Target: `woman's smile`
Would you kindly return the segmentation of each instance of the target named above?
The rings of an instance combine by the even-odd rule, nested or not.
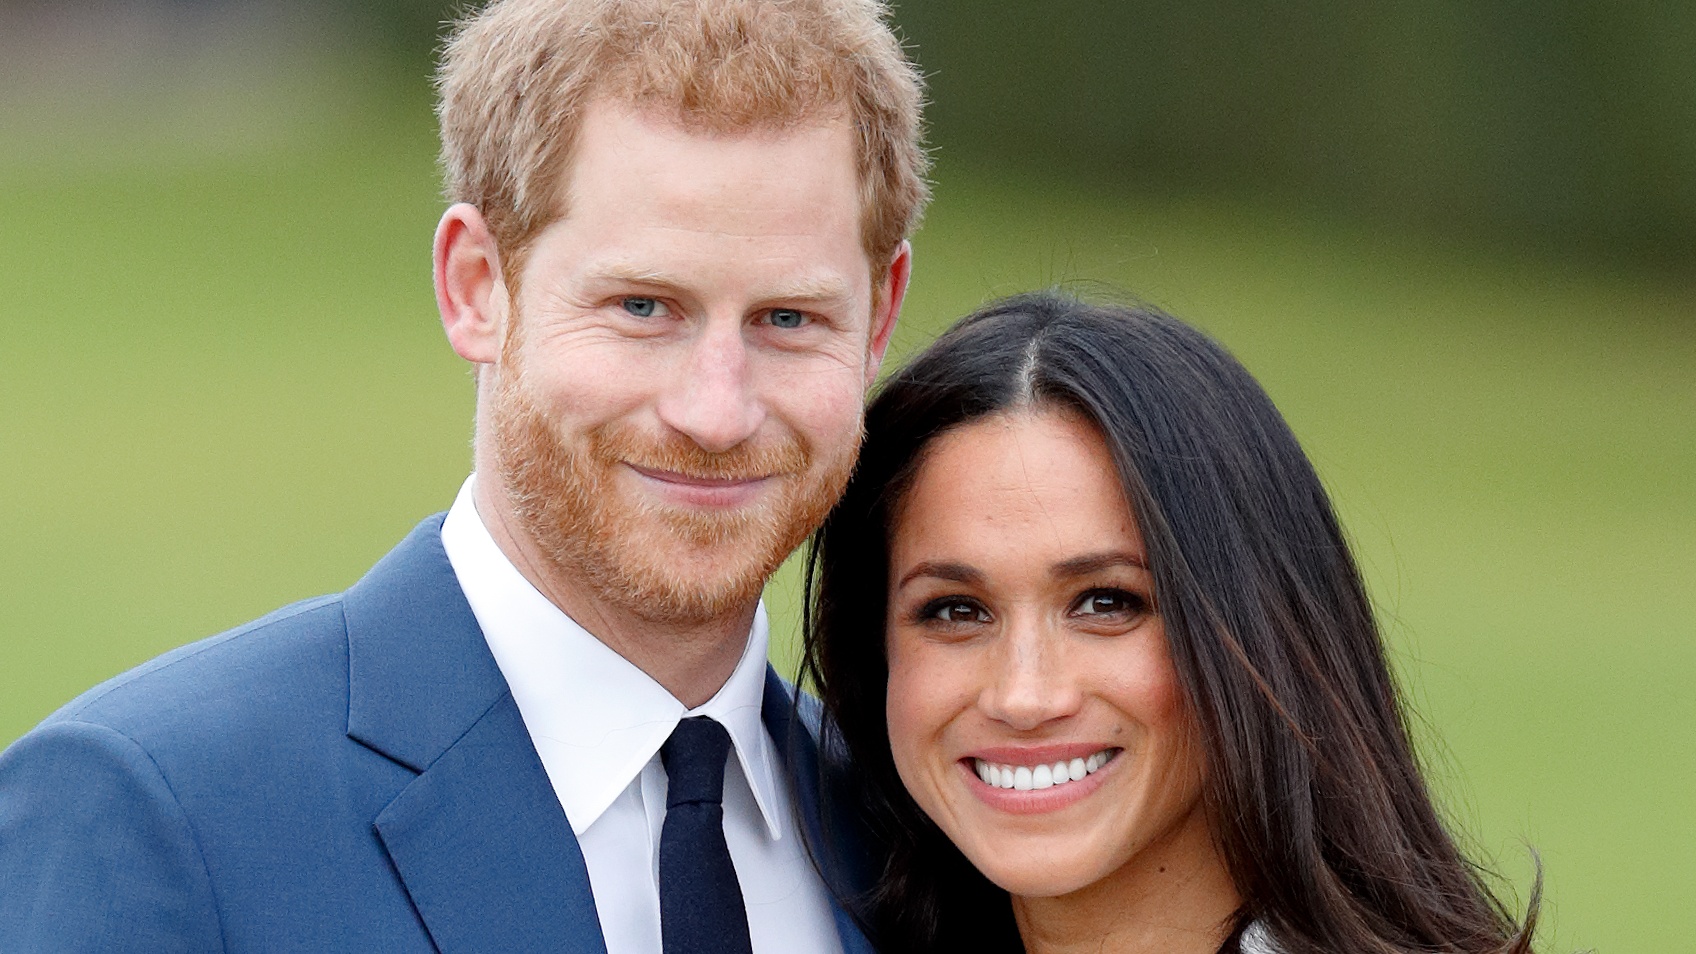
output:
[[[1035,814],[1056,811],[1076,803],[1097,791],[1107,777],[1105,773],[1124,750],[1113,746],[1100,747],[1071,745],[1046,747],[1062,749],[1057,759],[1052,752],[1023,752],[987,753],[961,760],[959,764],[966,777],[967,787],[989,807],[1013,814]],[[1068,759],[1066,753],[1088,751],[1087,755],[1073,755]]]
[[[936,439],[914,479],[892,535],[887,639],[889,660],[888,723],[896,768],[920,806],[991,880],[1018,895],[1053,896],[1078,890],[1109,877],[1136,877],[1138,852],[1157,842],[1211,860],[1213,853],[1199,808],[1202,771],[1154,596],[1142,539],[1100,434],[1072,412],[1045,410],[989,417]]]
[[[1281,951],[1451,951],[1469,954],[1532,954],[1537,886],[1523,924],[1487,888],[1488,874],[1455,845],[1428,796],[1369,596],[1321,480],[1268,396],[1223,346],[1156,309],[1087,303],[1052,291],[1000,300],[965,318],[883,385],[867,412],[865,444],[843,498],[814,539],[805,668],[868,796],[866,817],[890,851],[867,920],[890,950],[1026,951],[1030,954],[1277,954]]]

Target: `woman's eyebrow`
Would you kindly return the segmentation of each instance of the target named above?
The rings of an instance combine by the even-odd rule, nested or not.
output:
[[[966,564],[946,561],[924,561],[914,566],[901,576],[896,585],[897,590],[918,577],[928,577],[948,581],[969,584],[981,584],[984,578],[980,571]]]
[[[1061,578],[1071,578],[1086,575],[1115,566],[1130,566],[1147,571],[1146,559],[1140,554],[1131,552],[1114,551],[1105,553],[1089,554],[1069,559],[1056,564],[1051,569],[1052,575]]]

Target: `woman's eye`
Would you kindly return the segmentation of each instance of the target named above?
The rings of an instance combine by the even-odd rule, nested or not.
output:
[[[1084,616],[1133,615],[1142,612],[1147,604],[1143,599],[1133,594],[1117,590],[1099,590],[1084,594],[1077,604],[1074,613]]]
[[[930,603],[923,610],[924,619],[945,623],[967,623],[987,621],[988,614],[979,606],[973,602],[962,600],[944,600]]]
[[[626,297],[621,300],[621,304],[625,311],[634,316],[643,318],[656,317],[663,317],[668,313],[664,305],[656,299],[644,297]]]
[[[780,309],[771,310],[768,315],[768,322],[775,327],[786,329],[791,329],[800,327],[807,323],[807,317],[803,312],[793,309]]]

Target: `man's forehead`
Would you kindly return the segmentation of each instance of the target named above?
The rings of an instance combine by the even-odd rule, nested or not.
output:
[[[619,294],[617,286],[678,293],[678,298],[732,298],[749,307],[782,301],[827,312],[838,306],[858,311],[873,293],[876,270],[864,246],[864,204],[852,130],[840,116],[831,125],[752,129],[727,134],[684,127],[672,115],[602,98],[587,111],[560,187],[554,217],[526,247],[543,253],[550,276],[533,276],[544,283],[565,281]],[[526,252],[524,271],[538,265]]]
[[[584,178],[646,179],[642,193],[618,197],[621,202],[666,196],[665,185],[693,191],[715,183],[729,190],[751,176],[759,179],[772,196],[801,191],[858,214],[862,193],[855,132],[844,113],[825,114],[799,122],[720,128],[685,123],[674,111],[640,107],[600,97],[586,109],[562,171],[557,192],[567,208],[583,198]]]
[[[845,108],[830,106],[786,116],[741,123],[715,121],[669,104],[643,104],[600,95],[590,100],[581,113],[573,151],[580,151],[589,143],[610,140],[616,142],[640,138],[644,146],[656,141],[679,147],[707,148],[715,144],[747,144],[751,149],[805,141],[828,141],[831,151],[839,151],[851,166],[857,166],[857,133]]]

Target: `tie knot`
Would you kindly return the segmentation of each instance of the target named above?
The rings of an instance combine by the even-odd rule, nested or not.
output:
[[[724,773],[731,740],[724,726],[705,716],[682,719],[661,749],[661,757],[668,776],[667,809],[686,803],[722,803]]]

